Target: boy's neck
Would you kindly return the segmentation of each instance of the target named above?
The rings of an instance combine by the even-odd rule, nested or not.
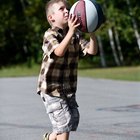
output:
[[[66,24],[62,26],[53,25],[52,28],[56,28],[54,27],[64,30],[68,28],[68,24]]]

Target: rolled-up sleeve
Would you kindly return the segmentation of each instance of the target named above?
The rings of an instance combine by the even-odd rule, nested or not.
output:
[[[55,34],[52,33],[54,32],[46,32],[44,35],[43,44],[42,48],[45,54],[50,57],[51,53],[53,52],[56,47],[58,47],[59,43],[55,35]]]
[[[86,52],[87,47],[88,49],[90,44],[89,43],[89,41],[88,41],[81,35],[80,34],[79,40],[79,44],[81,48],[81,50],[83,54],[83,56],[85,56],[87,51]]]

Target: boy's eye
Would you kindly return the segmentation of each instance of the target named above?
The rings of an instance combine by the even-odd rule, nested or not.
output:
[[[60,9],[58,10],[64,11],[65,7],[60,7]]]
[[[60,10],[61,10],[65,9],[61,7]]]
[[[70,7],[65,8],[69,11],[70,11]]]

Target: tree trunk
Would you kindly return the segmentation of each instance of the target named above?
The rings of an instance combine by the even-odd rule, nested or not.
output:
[[[103,46],[102,41],[100,35],[97,36],[97,37],[99,49],[101,62],[102,67],[107,67],[105,57]]]
[[[117,46],[119,57],[122,65],[123,63],[124,65],[124,57],[123,56],[121,47],[118,33],[116,29],[114,27],[114,34]]]
[[[112,28],[109,28],[108,30],[109,40],[110,38],[110,43],[112,50],[114,59],[117,66],[120,66],[120,62],[118,58],[117,53],[115,47],[115,45],[113,37],[113,33]]]
[[[126,2],[128,6],[129,14],[131,17],[133,27],[136,39],[137,39],[137,42],[139,50],[140,50],[140,35],[138,31],[138,28],[137,23],[132,13],[132,10],[131,5],[129,0],[126,0]]]

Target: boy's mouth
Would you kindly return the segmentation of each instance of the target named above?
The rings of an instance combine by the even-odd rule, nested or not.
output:
[[[70,17],[68,16],[64,16],[65,19],[68,19]]]

